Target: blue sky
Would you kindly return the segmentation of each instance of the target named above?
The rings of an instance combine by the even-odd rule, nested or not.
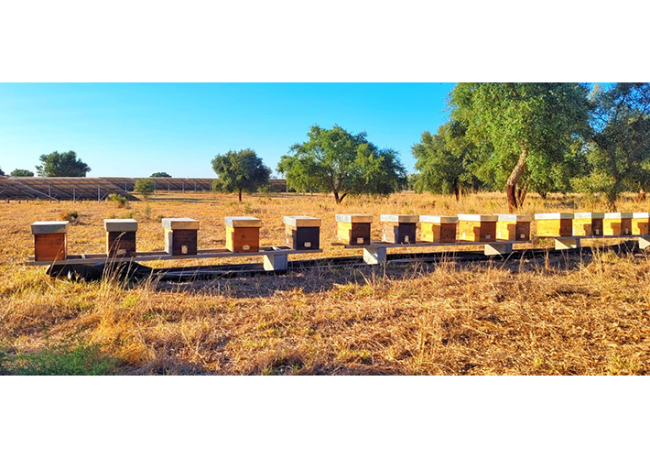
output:
[[[292,144],[306,141],[309,127],[316,124],[329,129],[334,123],[354,133],[366,130],[369,140],[379,147],[397,149],[405,166],[413,172],[414,161],[410,147],[419,141],[421,133],[426,130],[434,132],[448,117],[446,98],[454,84],[447,83],[101,83],[1,83],[0,88],[0,167],[8,174],[17,167],[35,171],[39,155],[74,150],[92,169],[88,176],[148,176],[155,171],[165,171],[176,177],[214,177],[210,162],[215,155],[250,147],[274,170],[281,155],[285,154]]]

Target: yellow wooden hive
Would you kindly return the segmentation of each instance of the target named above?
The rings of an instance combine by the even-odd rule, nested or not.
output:
[[[495,215],[465,214],[460,214],[458,217],[458,223],[459,241],[474,242],[493,242],[496,238],[496,225],[499,218]]]
[[[573,220],[573,236],[579,236],[590,237],[594,236],[598,237],[603,236],[603,221],[604,213],[596,212],[588,212],[584,213],[575,213]]]
[[[575,215],[572,213],[545,213],[541,214],[535,214],[536,229],[535,233],[537,237],[571,237],[573,234],[572,220]]]
[[[239,217],[225,217],[226,233],[226,247],[229,251],[238,253],[255,252],[259,252],[259,231],[262,223],[260,219],[248,216],[243,216]]]
[[[424,215],[420,215],[419,219],[420,225],[420,240],[424,242],[441,243],[454,243],[456,239],[457,224],[458,218],[454,216]]]
[[[346,244],[347,245],[369,245],[371,238],[371,224],[373,219],[371,215],[349,214],[336,214],[337,228],[337,235],[338,241]]]
[[[650,213],[646,212],[639,213],[633,213],[632,224],[632,235],[650,235]]]
[[[629,212],[617,212],[613,213],[605,213],[603,221],[603,234],[607,236],[628,235],[632,235],[632,223],[633,213]]]
[[[499,214],[496,229],[496,239],[503,241],[525,241],[530,239],[530,227],[532,220],[532,216],[528,215],[504,214]]]

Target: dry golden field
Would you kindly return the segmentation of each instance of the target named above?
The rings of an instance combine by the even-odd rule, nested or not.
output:
[[[224,216],[254,215],[262,219],[261,245],[284,245],[283,215],[308,215],[322,218],[321,241],[325,253],[295,256],[290,259],[359,255],[361,250],[346,250],[328,245],[335,237],[335,213],[364,213],[374,215],[377,223],[381,213],[440,214],[508,212],[504,195],[486,193],[462,198],[458,204],[452,197],[405,193],[382,199],[350,198],[337,207],[330,196],[246,196],[240,205],[235,196],[207,194],[156,195],[148,202],[136,202],[123,209],[111,202],[1,202],[0,229],[0,374],[471,374],[518,375],[541,374],[646,374],[650,369],[650,267],[647,256],[598,252],[592,257],[560,256],[538,261],[459,263],[450,260],[434,264],[411,263],[378,268],[329,266],[281,275],[247,276],[183,283],[146,282],[135,285],[111,281],[76,283],[48,278],[43,267],[29,267],[22,264],[34,252],[30,226],[33,221],[58,219],[63,212],[78,211],[80,220],[68,229],[69,253],[101,253],[104,249],[103,218],[132,217],[139,221],[138,248],[141,252],[163,248],[161,217],[190,217],[200,220],[199,248],[216,248],[225,246]],[[521,213],[604,210],[604,204],[592,199],[557,195],[544,201],[532,195]],[[149,263],[153,267],[225,263],[228,259]],[[619,211],[649,211],[649,203],[635,204],[630,195],[619,202]],[[373,237],[379,237],[379,224],[374,224]]]

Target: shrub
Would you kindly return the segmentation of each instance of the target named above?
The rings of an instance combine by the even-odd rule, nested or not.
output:
[[[68,221],[72,223],[77,223],[79,219],[79,213],[75,210],[72,211],[60,213],[59,218],[59,219],[64,221]]]
[[[146,199],[147,199],[149,195],[153,194],[155,190],[155,185],[153,180],[149,179],[138,179],[135,183],[134,192],[139,193]]]
[[[107,199],[111,201],[116,203],[118,208],[122,208],[126,206],[128,202],[127,198],[119,194],[114,193],[108,195]]]

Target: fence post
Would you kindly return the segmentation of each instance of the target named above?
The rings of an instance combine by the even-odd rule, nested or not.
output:
[[[98,202],[102,201],[101,200],[101,195],[100,186],[98,183]]]
[[[73,203],[76,203],[76,191],[74,183],[73,186]]]

